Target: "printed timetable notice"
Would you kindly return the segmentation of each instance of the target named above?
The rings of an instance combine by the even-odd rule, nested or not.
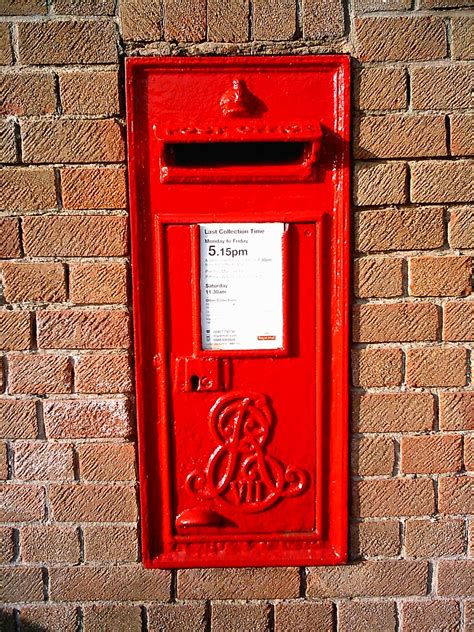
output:
[[[222,224],[200,224],[200,267],[201,321],[202,349],[207,350],[246,350],[277,349],[283,347],[283,270],[282,239],[285,228],[284,223],[222,223]]]

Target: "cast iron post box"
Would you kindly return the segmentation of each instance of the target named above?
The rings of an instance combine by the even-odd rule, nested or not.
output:
[[[349,62],[347,56],[309,56],[303,57],[177,58],[135,58],[127,60],[127,96],[139,466],[143,560],[147,567],[245,566],[337,564],[347,560],[347,475],[348,233]]]

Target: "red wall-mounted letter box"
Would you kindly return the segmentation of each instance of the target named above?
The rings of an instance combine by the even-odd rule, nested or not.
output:
[[[138,439],[143,559],[147,567],[245,566],[337,564],[347,560],[347,391],[349,228],[348,224],[349,62],[347,56],[309,56],[305,57],[176,58],[136,58],[127,60],[127,92]]]

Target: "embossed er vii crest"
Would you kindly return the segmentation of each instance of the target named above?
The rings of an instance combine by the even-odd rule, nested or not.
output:
[[[219,504],[224,503],[237,511],[250,513],[262,511],[276,503],[279,499],[298,495],[307,490],[309,483],[309,475],[305,470],[291,466],[286,467],[276,459],[267,454],[266,448],[272,423],[272,412],[265,395],[234,392],[218,399],[210,410],[209,417],[210,432],[219,444],[210,457],[207,466],[204,470],[195,470],[188,475],[186,483],[190,490],[205,499],[212,499]]]

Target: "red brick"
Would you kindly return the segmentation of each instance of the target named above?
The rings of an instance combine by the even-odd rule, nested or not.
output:
[[[138,560],[138,541],[137,530],[135,527],[121,526],[89,526],[87,525],[83,527],[84,539],[84,556],[86,561],[125,562],[133,562]]]
[[[206,4],[205,0],[196,0],[192,2],[189,0],[164,0],[163,4],[164,14],[164,34],[166,42],[176,40],[179,42],[195,42],[204,41],[206,37]]]
[[[400,526],[398,520],[383,520],[383,521],[355,523],[351,525],[351,556],[354,560],[359,557],[379,557],[377,556],[391,557],[398,556],[400,551]]]
[[[20,533],[22,561],[27,562],[52,562],[57,563],[61,562],[75,563],[79,563],[79,539],[76,527],[60,527],[56,526],[34,525],[20,528]]]
[[[0,400],[0,437],[9,439],[32,438],[36,437],[37,431],[35,402],[26,400],[13,400]]]
[[[7,446],[6,442],[0,441],[0,480],[4,481],[8,479],[9,472],[8,463],[8,455]]]
[[[4,235],[0,243],[0,259],[21,257],[21,250],[19,230],[19,220],[16,218],[4,217],[6,218],[0,218],[0,234]]]
[[[0,265],[0,274],[3,279],[5,300],[10,303],[27,302],[63,302],[66,298],[66,292],[64,266],[58,263],[20,263],[6,262]]]
[[[85,349],[127,348],[129,344],[129,322],[128,315],[125,311],[111,310],[90,311],[80,310],[71,310],[69,311],[44,311],[38,314],[37,320],[38,324],[38,338],[40,347],[52,349],[66,348],[75,349]]]
[[[453,7],[457,8],[462,7],[471,7],[471,0],[420,0],[419,4],[420,8],[425,9],[430,9],[449,8]]]
[[[0,209],[11,211],[23,211],[53,209],[56,205],[56,198],[54,172],[52,168],[7,167],[2,170],[2,186],[0,189]]]
[[[179,599],[279,599],[296,598],[299,594],[299,576],[297,568],[270,568],[237,568],[201,569],[186,569],[178,570],[178,582],[177,586]]]
[[[362,68],[355,76],[354,99],[356,108],[362,110],[378,110],[385,111],[390,110],[405,109],[407,104],[407,79],[406,70],[402,68],[384,67],[370,67],[368,68]]]
[[[127,202],[125,175],[125,170],[118,168],[102,167],[92,168],[66,168],[61,170],[61,177],[63,204],[66,209],[117,209],[126,208]]]
[[[474,17],[467,15],[465,16],[453,16],[451,19],[452,38],[451,49],[453,59],[474,59]],[[470,0],[465,0],[466,5],[470,4]]]
[[[437,591],[440,596],[474,596],[474,560],[441,560],[438,565],[438,574]]]
[[[53,480],[57,481],[66,480],[74,480],[73,459],[72,446],[67,444],[51,443],[43,441],[23,441],[15,443],[15,455],[14,468],[15,478],[21,480]]]
[[[386,114],[382,116],[376,116],[366,115],[356,119],[354,127],[354,153],[356,158],[366,159],[373,158],[396,158],[445,156],[447,152],[446,140],[445,117],[440,115]]]
[[[445,25],[440,17],[377,17],[355,18],[356,54],[361,61],[431,60],[444,58],[446,51],[446,42]]]
[[[381,304],[366,304],[354,306],[353,327],[353,338],[355,342],[388,342],[433,341],[438,338],[439,318],[439,312],[436,306],[430,303],[397,303]]]
[[[125,156],[122,135],[122,129],[119,123],[112,119],[70,119],[63,118],[57,119],[31,121],[25,121],[22,125],[23,156],[25,161],[33,163],[64,162],[81,163],[104,162],[118,162],[123,161]]]
[[[114,0],[55,0],[54,5],[54,10],[56,14],[73,15],[114,15]]]
[[[343,37],[345,29],[344,10],[344,3],[340,0],[329,0],[322,4],[316,0],[306,0],[303,4],[303,30],[304,38],[325,42],[332,39],[338,39]]]
[[[362,349],[357,349],[352,351],[352,377],[353,385],[357,387],[391,387],[400,385],[403,378],[403,354],[401,349],[393,348],[366,348]]]
[[[13,121],[7,120],[0,120],[0,161],[3,163],[13,163],[17,162],[16,153],[16,148],[14,126]]]
[[[39,568],[30,568],[14,567],[12,568],[4,568],[0,569],[0,601],[2,604],[34,601],[43,601],[43,589],[42,570]]]
[[[338,630],[341,632],[362,632],[370,630],[370,632],[395,632],[397,628],[396,608],[394,602],[348,601],[346,602],[341,602],[339,606],[339,619]]]
[[[417,202],[436,202],[457,202],[470,201],[474,195],[474,160],[464,160],[448,161],[441,160],[437,161],[420,161],[412,164],[412,201]]]
[[[137,514],[135,490],[132,486],[119,485],[67,484],[50,486],[50,500],[53,518],[57,521],[68,522],[134,522],[137,518]]]
[[[26,15],[45,14],[47,13],[47,9],[45,0],[3,0],[0,9],[0,15]]]
[[[454,156],[469,156],[474,154],[474,115],[470,114],[463,115],[455,115],[451,116],[451,151]]]
[[[474,248],[474,207],[470,206],[454,206],[450,208],[449,235],[449,242],[452,248]]]
[[[429,249],[441,247],[444,243],[444,228],[443,209],[439,207],[388,209],[380,210],[364,211],[357,214],[355,218],[356,247],[358,251],[368,252],[373,251],[396,250]]]
[[[411,519],[406,522],[405,531],[405,551],[408,556],[435,558],[446,556],[451,556],[462,555],[464,551],[464,521],[460,520],[415,520]]]
[[[471,71],[466,65],[458,64],[440,66],[416,66],[411,70],[412,104],[414,109],[438,109],[442,110],[467,108],[471,107]]]
[[[433,395],[429,393],[397,393],[387,394],[372,393],[359,396],[354,402],[353,429],[357,432],[420,432],[432,429],[435,417],[434,400]]]
[[[171,576],[169,571],[154,569],[144,569],[139,564],[123,566],[50,568],[51,590],[51,599],[58,602],[69,601],[90,601],[109,600],[112,594],[117,601],[151,601],[170,598]]]
[[[444,387],[465,386],[467,383],[467,349],[456,347],[427,347],[425,348],[408,350],[407,355],[407,385],[415,387],[446,386]]]
[[[468,476],[461,476],[459,477],[442,477],[439,481],[439,512],[443,514],[465,514],[474,513],[474,477]]]
[[[464,464],[466,471],[470,472],[474,472],[474,436],[464,436]]]
[[[80,356],[76,359],[75,376],[77,392],[102,394],[103,393],[126,393],[132,391],[132,381],[130,359],[128,355],[122,354],[118,354],[96,355],[89,354]]]
[[[462,463],[462,438],[457,435],[443,435],[411,436],[401,437],[401,472],[410,474],[449,473],[460,471]]]
[[[127,268],[125,264],[121,263],[84,263],[82,264],[71,264],[69,268],[70,272],[70,291],[71,299],[74,303],[87,304],[118,304],[127,302]]]
[[[469,520],[468,523],[468,554],[470,557],[474,557],[474,520]],[[473,614],[473,619],[474,617],[474,611]],[[473,604],[474,606],[474,601]]]
[[[440,426],[442,430],[450,431],[455,430],[474,430],[474,392],[457,393],[440,393]]]
[[[54,81],[54,77],[52,72],[23,70],[19,71],[15,68],[15,72],[5,72],[0,75],[0,80],[2,88],[3,96],[0,106],[0,113],[5,115],[26,116],[34,116],[54,114],[56,110],[56,101]]]
[[[232,0],[223,4],[220,0],[208,0],[207,7],[207,16],[208,40],[218,42],[244,42],[248,40],[249,0]]]
[[[228,632],[240,632],[243,630],[251,630],[257,632],[266,632],[268,629],[270,610],[269,604],[263,603],[251,603],[239,604],[224,602],[216,602],[212,604],[212,629],[216,631],[220,630]],[[188,628],[190,632],[192,628]]]
[[[29,349],[31,337],[30,313],[26,311],[12,311],[4,309],[0,311],[0,348],[6,350],[18,350]]]
[[[131,481],[135,480],[135,456],[134,445],[130,443],[119,444],[115,443],[111,444],[94,442],[90,444],[83,444],[78,447],[80,471],[81,480],[96,481]]]
[[[253,35],[255,40],[284,40],[293,39],[296,27],[296,12],[293,0],[254,0],[253,11]],[[308,19],[304,13],[303,20],[307,21]],[[312,9],[312,2],[307,3]],[[310,18],[310,11],[305,12]]]
[[[364,298],[371,297],[391,297],[403,295],[403,268],[404,260],[400,258],[378,257],[366,257],[354,261],[354,294],[358,297]]]
[[[8,23],[0,23],[0,65],[7,65],[12,63],[13,61],[10,39],[10,34],[9,27]]]
[[[433,481],[426,479],[413,479],[401,478],[399,479],[375,479],[359,481],[355,486],[354,507],[355,515],[362,517],[383,517],[414,516],[431,514],[434,510],[434,496]]]
[[[391,438],[383,437],[364,437],[353,440],[351,452],[351,470],[353,474],[360,476],[368,476],[391,475],[394,467],[395,459],[395,452],[394,443]]]
[[[470,341],[474,340],[474,301],[465,302],[457,301],[449,302],[444,305],[443,334],[443,339],[451,341]]]
[[[44,516],[45,495],[44,488],[37,486],[21,484],[7,483],[0,486],[0,522],[14,522],[37,521],[42,520]]]
[[[439,256],[435,257],[421,256],[409,258],[409,275],[410,279],[409,288],[410,294],[417,296],[462,296],[471,293],[471,273],[472,261],[471,257],[455,256]]]
[[[127,219],[122,216],[56,216],[24,217],[24,241],[25,251],[28,256],[55,256],[78,257],[124,256],[127,252]]]
[[[93,71],[76,71],[64,72],[59,75],[61,104],[63,114],[68,115],[72,114],[99,115],[114,115],[120,113],[117,70]]]
[[[55,393],[66,393],[71,391],[72,385],[72,372],[70,363],[68,358],[64,356],[56,356],[44,354],[10,354],[8,358],[9,374],[9,393],[13,394],[24,393],[36,393],[40,394]]]
[[[20,60],[22,64],[42,65],[63,64],[87,64],[116,62],[117,56],[117,49],[115,29],[113,22],[108,20],[87,21],[65,20],[56,21],[52,20],[45,22],[19,22],[18,27],[19,49]]]
[[[73,605],[65,607],[52,605],[46,605],[44,606],[22,607],[20,612],[21,632],[28,632],[28,628],[32,626],[39,626],[43,629],[60,632],[76,632],[77,628],[76,617],[76,609]]]
[[[50,438],[93,438],[126,437],[131,434],[131,422],[126,401],[120,400],[106,399],[108,400],[64,401],[51,401],[44,404],[44,417],[47,434]]]
[[[14,533],[13,529],[9,527],[0,527],[0,563],[5,564],[3,563],[9,564],[8,563],[12,562],[15,556]]]
[[[121,29],[124,40],[147,41],[159,40],[162,38],[161,25],[162,18],[161,5],[154,0],[122,0],[120,3],[120,9]]]
[[[332,605],[329,603],[321,603],[305,601],[287,601],[285,602],[277,602],[275,605],[275,632],[284,632],[300,630],[332,630]]]
[[[367,206],[385,204],[401,204],[407,201],[407,171],[406,164],[402,162],[361,162],[356,163],[353,186],[353,195],[354,203],[359,206]]]
[[[428,567],[425,562],[415,561],[389,560],[391,561],[368,561],[361,564],[345,566],[325,567],[314,567],[309,570],[307,592],[308,596],[316,598],[327,598],[369,596],[378,597],[426,595]]]
[[[125,630],[128,632],[141,632],[142,628],[141,610],[139,606],[127,605],[91,605],[83,608],[84,632],[116,632],[120,630]]]
[[[436,630],[450,631],[454,632],[460,629],[460,614],[459,603],[455,601],[443,600],[431,600],[429,601],[414,601],[402,602],[401,607],[401,629],[408,631],[429,632]]]

